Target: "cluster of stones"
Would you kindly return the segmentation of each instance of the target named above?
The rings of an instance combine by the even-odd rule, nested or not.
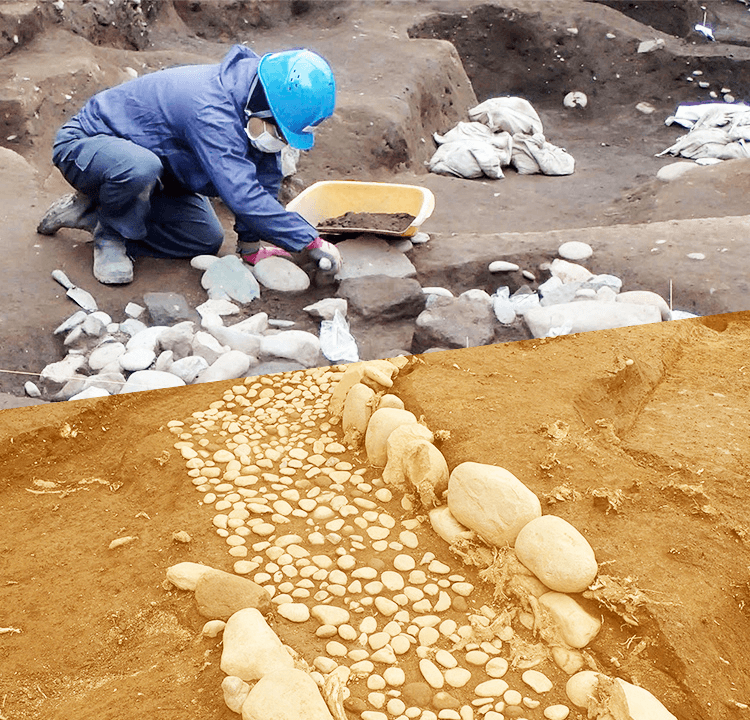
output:
[[[80,310],[68,318],[55,330],[55,334],[64,336],[65,358],[46,366],[40,374],[42,389],[30,381],[26,385],[27,394],[52,400],[73,400],[246,377],[250,371],[261,374],[327,365],[329,361],[324,356],[319,335],[295,329],[292,321],[270,319],[266,313],[260,312],[233,324],[225,324],[224,318],[241,313],[241,307],[225,298],[213,298],[194,309],[189,307],[182,296],[171,293],[150,293],[145,296],[147,309],[132,302],[126,305],[123,322],[116,322],[105,312]],[[308,314],[326,324],[337,310],[346,314],[345,300],[332,299],[332,303],[324,300],[306,307]],[[148,316],[157,321],[148,327],[140,318]]]
[[[346,720],[345,710],[367,720],[459,720],[545,717],[549,720],[562,720],[570,715],[569,705],[552,701],[556,675],[581,675],[583,656],[579,653],[601,625],[568,594],[583,591],[596,576],[596,559],[586,540],[562,518],[541,514],[537,497],[503,468],[463,462],[450,473],[431,432],[388,391],[406,358],[258,377],[233,386],[206,410],[168,423],[191,479],[204,504],[212,508],[215,531],[227,544],[235,574],[185,562],[169,569],[167,577],[175,586],[194,591],[208,638],[222,633],[223,690],[227,706],[248,720],[278,719]],[[434,531],[449,542],[469,538],[485,547],[515,546],[518,567],[537,614],[493,609],[491,588],[475,587],[467,567],[436,546]],[[539,618],[554,627],[551,650],[519,655]],[[292,640],[309,625],[320,654],[306,659],[282,643],[273,627]],[[369,468],[355,468],[356,452],[366,452]],[[673,717],[668,714],[633,714],[635,720]],[[262,615],[275,608],[270,626]],[[546,672],[537,669],[552,656]],[[579,705],[580,693],[568,698]]]
[[[593,251],[587,244],[575,241],[562,244],[559,250],[560,257],[545,265],[551,276],[534,291],[524,286],[511,296],[508,287],[501,287],[491,298],[496,317],[502,324],[511,324],[518,318],[522,318],[534,338],[540,338],[670,320],[674,317],[688,317],[685,313],[673,313],[665,299],[651,291],[622,291],[622,280],[614,275],[604,274],[596,275],[578,262],[591,257]],[[509,272],[518,269],[513,264],[497,260],[489,266],[490,272]]]

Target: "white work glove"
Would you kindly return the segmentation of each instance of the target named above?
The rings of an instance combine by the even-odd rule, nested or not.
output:
[[[334,244],[328,242],[318,237],[305,247],[310,251],[310,257],[315,260],[320,270],[331,274],[335,274],[339,272],[342,266],[342,258],[340,253]]]

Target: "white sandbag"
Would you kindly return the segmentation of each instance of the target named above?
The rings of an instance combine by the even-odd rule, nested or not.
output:
[[[719,128],[701,128],[692,130],[680,138],[671,146],[657,155],[658,157],[670,154],[691,159],[706,158],[731,159],[750,157],[750,149],[742,139],[733,142],[726,130]]]
[[[469,110],[469,117],[473,120],[481,122],[489,126],[492,131],[506,131],[513,135],[517,133],[522,133],[531,135],[543,133],[543,126],[539,116],[529,101],[519,97],[498,97],[489,99]]]
[[[428,169],[436,174],[453,175],[465,178],[477,178],[485,175],[493,179],[503,178],[502,164],[508,153],[487,142],[480,140],[465,139],[440,145],[428,163]]]
[[[538,134],[531,136],[516,133],[513,137],[512,159],[511,163],[520,174],[570,175],[575,171],[575,159],[563,149],[548,142],[542,134]]]
[[[490,143],[500,148],[510,147],[512,141],[509,133],[505,132],[495,133],[485,124],[478,122],[459,122],[456,126],[443,135],[436,133],[433,134],[433,138],[438,145],[446,143],[471,139],[485,141]]]

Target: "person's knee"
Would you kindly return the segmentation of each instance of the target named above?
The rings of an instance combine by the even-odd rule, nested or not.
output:
[[[147,152],[130,158],[111,169],[109,181],[116,185],[127,186],[132,196],[150,195],[155,186],[160,179],[163,172],[163,165],[155,154]]]

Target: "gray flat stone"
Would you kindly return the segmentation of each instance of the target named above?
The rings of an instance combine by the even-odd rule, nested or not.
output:
[[[201,279],[202,287],[207,290],[210,299],[216,298],[231,299],[243,304],[249,303],[260,296],[260,287],[250,268],[237,255],[227,255],[212,263],[204,273]]]
[[[390,246],[388,242],[373,236],[364,235],[336,244],[342,256],[343,264],[341,271],[336,275],[336,279],[341,280],[364,277],[374,275],[386,275],[391,277],[404,278],[416,276],[416,268],[402,252]]]
[[[200,320],[194,309],[189,306],[184,296],[180,294],[171,292],[150,292],[144,294],[143,298],[154,325],[167,325],[168,326],[179,320]]]
[[[426,348],[434,347],[451,348],[475,347],[488,344],[493,340],[496,320],[492,306],[484,303],[471,302],[461,298],[452,299],[440,297],[417,317],[414,341],[419,347]]]
[[[347,299],[350,310],[366,318],[375,318],[379,321],[415,317],[421,313],[425,306],[426,298],[419,283],[413,279],[378,274],[364,277],[346,279],[341,282],[337,294]]]

